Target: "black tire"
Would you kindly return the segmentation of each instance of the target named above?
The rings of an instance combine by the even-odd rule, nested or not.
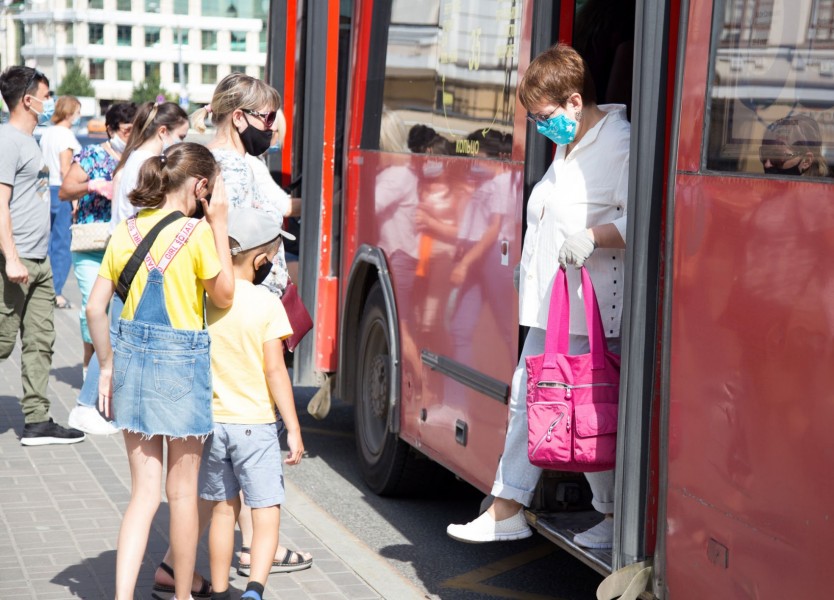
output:
[[[435,467],[433,462],[420,455],[388,428],[389,396],[392,363],[390,355],[391,346],[388,319],[380,283],[375,283],[369,291],[360,323],[358,340],[359,344],[358,352],[353,363],[355,368],[352,393],[354,408],[356,445],[360,468],[364,481],[377,495],[390,496],[411,495],[426,485],[425,470]]]

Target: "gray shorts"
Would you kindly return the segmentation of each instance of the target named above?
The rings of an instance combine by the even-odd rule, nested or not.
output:
[[[198,488],[200,497],[210,501],[224,501],[236,497],[242,489],[245,504],[252,508],[262,508],[283,504],[285,497],[282,464],[282,454],[279,441],[281,427],[280,423],[244,425],[215,423],[213,433],[205,443],[200,467]]]

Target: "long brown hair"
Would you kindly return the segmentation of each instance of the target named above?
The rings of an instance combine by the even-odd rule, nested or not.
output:
[[[116,168],[113,175],[122,168],[132,152],[156,134],[163,125],[170,131],[188,121],[188,114],[178,105],[171,102],[160,103],[146,102],[140,106],[133,121],[133,128],[129,137],[126,147]]]
[[[189,177],[205,178],[213,182],[218,170],[216,161],[210,150],[201,145],[194,143],[181,143],[173,146],[160,155],[149,158],[142,165],[139,172],[136,188],[127,195],[132,206],[143,208],[156,208],[164,202],[167,194],[179,190],[186,182]]]

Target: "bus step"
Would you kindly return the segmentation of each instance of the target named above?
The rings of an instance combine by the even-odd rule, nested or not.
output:
[[[586,564],[603,575],[611,574],[612,556],[611,550],[588,549],[577,546],[573,541],[573,536],[577,533],[584,531],[597,524],[601,519],[601,514],[593,510],[577,512],[538,512],[526,510],[525,515],[529,524],[542,535]]]

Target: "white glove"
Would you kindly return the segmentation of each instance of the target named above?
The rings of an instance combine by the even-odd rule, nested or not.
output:
[[[558,261],[562,267],[566,267],[568,264],[573,265],[577,268],[581,268],[594,251],[596,246],[587,230],[583,230],[568,237],[559,250]]]

